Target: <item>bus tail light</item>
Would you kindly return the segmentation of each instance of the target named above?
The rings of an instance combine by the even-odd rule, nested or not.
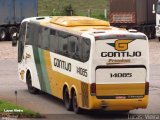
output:
[[[92,83],[90,87],[91,96],[95,96],[96,94],[96,83]]]
[[[145,95],[148,95],[149,93],[149,82],[146,82],[145,85]]]

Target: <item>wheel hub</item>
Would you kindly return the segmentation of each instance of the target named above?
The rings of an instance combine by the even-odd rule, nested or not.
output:
[[[4,37],[6,36],[4,31],[0,31],[2,32],[0,34],[2,39],[6,38]]]

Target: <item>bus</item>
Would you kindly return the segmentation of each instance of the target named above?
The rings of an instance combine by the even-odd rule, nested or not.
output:
[[[63,100],[65,106],[67,110],[72,110],[76,113],[80,113],[85,109],[89,110],[94,109],[102,109],[108,111],[128,111],[140,108],[144,109],[148,106],[149,84],[149,60],[148,39],[145,34],[132,30],[128,30],[117,28],[110,26],[109,22],[93,18],[78,16],[54,16],[52,17],[40,17],[28,18],[22,21],[18,41],[18,71],[19,79],[27,84],[28,90],[30,93],[35,94],[39,91],[45,92]]]

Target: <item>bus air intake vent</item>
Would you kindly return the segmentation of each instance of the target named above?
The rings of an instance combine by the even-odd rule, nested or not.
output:
[[[56,24],[62,26],[68,27],[83,26],[110,26],[109,22],[106,21],[93,18],[86,17],[82,16],[56,16],[52,18],[50,22],[54,24]]]

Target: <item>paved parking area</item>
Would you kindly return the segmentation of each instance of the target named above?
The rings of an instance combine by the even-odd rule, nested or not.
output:
[[[155,40],[149,40],[149,45],[150,59],[150,64],[153,64],[151,65],[156,64],[160,64],[160,41],[159,43],[158,39],[153,39]],[[143,47],[143,46],[142,45],[142,47]]]
[[[0,41],[0,60],[16,59],[17,59],[17,47],[12,47],[11,41]]]

